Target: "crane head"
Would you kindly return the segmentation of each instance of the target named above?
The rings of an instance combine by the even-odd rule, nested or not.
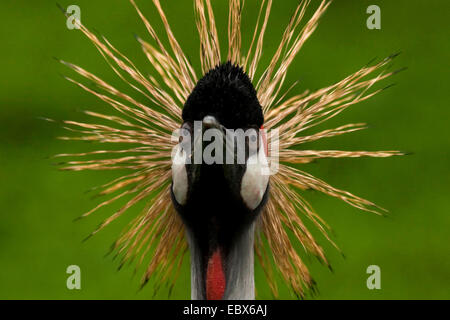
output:
[[[180,142],[174,151],[172,169],[172,200],[187,229],[191,250],[195,249],[199,256],[202,293],[202,298],[213,299],[222,299],[228,285],[231,269],[229,255],[240,245],[242,237],[254,223],[267,201],[269,187],[269,175],[265,169],[267,165],[267,147],[262,127],[264,120],[262,110],[252,83],[242,69],[229,63],[218,66],[209,72],[199,81],[186,102],[183,111],[183,124],[180,131]]]

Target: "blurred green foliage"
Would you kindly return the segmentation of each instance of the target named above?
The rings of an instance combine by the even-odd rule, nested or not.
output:
[[[393,68],[409,67],[383,84],[398,84],[373,98],[352,108],[328,123],[327,127],[353,122],[368,122],[369,130],[314,143],[306,147],[317,149],[369,150],[396,149],[414,152],[411,156],[389,159],[347,159],[325,160],[304,168],[334,185],[365,197],[390,210],[389,218],[362,213],[337,200],[308,191],[306,197],[333,228],[336,240],[345,255],[345,259],[323,239],[318,240],[327,249],[334,273],[310,258],[305,258],[320,291],[314,299],[383,299],[450,298],[449,197],[450,192],[449,103],[449,51],[448,14],[450,5],[449,1],[389,0],[365,1],[338,0],[333,3],[315,33],[307,43],[291,67],[286,84],[301,80],[299,90],[319,88],[333,83],[358,69],[374,58],[381,59],[397,51],[404,52],[393,62]],[[127,91],[95,49],[79,31],[67,30],[65,19],[53,1],[2,0],[0,4],[0,61],[1,65],[0,86],[0,299],[148,299],[154,297],[151,284],[138,292],[140,274],[133,276],[133,266],[117,271],[118,262],[103,256],[122,228],[139,212],[139,208],[130,211],[118,221],[85,243],[80,241],[116,208],[108,208],[85,220],[73,224],[73,219],[93,207],[99,200],[84,192],[118,174],[97,172],[71,173],[58,171],[50,155],[89,149],[90,145],[64,142],[55,138],[65,133],[60,126],[43,121],[39,117],[58,119],[84,119],[79,110],[109,111],[106,105],[63,79],[59,74],[74,74],[54,60],[53,56],[76,63]],[[61,0],[61,6],[79,4],[83,23],[103,34],[147,73],[152,71],[132,34],[148,37],[132,6],[125,0]],[[194,65],[198,67],[198,39],[194,22],[192,0],[179,1],[162,1],[174,31]],[[298,0],[275,1],[264,50],[263,64],[269,60]],[[257,1],[247,0],[243,22],[244,42],[248,44],[256,18]],[[171,298],[188,300],[190,293],[188,258]],[[72,264],[80,265],[82,272],[82,289],[71,291],[66,288],[66,267]],[[380,265],[382,273],[382,289],[371,291],[366,288],[366,268],[373,264]],[[366,29],[366,8],[373,3],[381,7],[382,30]],[[227,5],[225,0],[216,0],[215,8],[224,48]],[[272,299],[261,269],[256,267],[257,298]],[[161,32],[161,24],[150,1],[137,0],[138,4]],[[280,299],[290,299],[289,290],[280,282]],[[167,299],[167,290],[163,289],[155,298]]]

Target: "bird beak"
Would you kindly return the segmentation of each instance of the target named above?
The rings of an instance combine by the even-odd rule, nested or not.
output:
[[[202,122],[204,130],[211,129],[216,129],[223,130],[225,129],[218,121],[214,116],[205,116]]]

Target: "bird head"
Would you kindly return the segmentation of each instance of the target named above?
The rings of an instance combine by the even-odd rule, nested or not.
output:
[[[197,295],[199,298],[222,299],[230,289],[232,278],[236,273],[231,264],[235,264],[233,256],[240,246],[248,246],[248,242],[253,242],[252,227],[268,198],[269,175],[265,169],[267,164],[264,131],[260,130],[264,121],[262,109],[258,101],[256,92],[250,80],[240,67],[227,63],[219,66],[209,72],[199,81],[187,100],[183,110],[183,124],[180,131],[180,142],[174,151],[172,169],[172,200],[187,229],[191,253],[195,252],[197,282],[199,286]]]

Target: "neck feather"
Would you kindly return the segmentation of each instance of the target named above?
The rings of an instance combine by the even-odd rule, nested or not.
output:
[[[240,237],[236,239],[235,243],[227,256],[225,263],[226,283],[226,287],[223,300],[255,300],[254,269],[254,239],[255,225],[254,223],[242,233]],[[205,277],[201,252],[192,235],[191,231],[187,230],[187,236],[190,248],[191,256],[191,300],[202,300],[206,299],[204,281]]]

